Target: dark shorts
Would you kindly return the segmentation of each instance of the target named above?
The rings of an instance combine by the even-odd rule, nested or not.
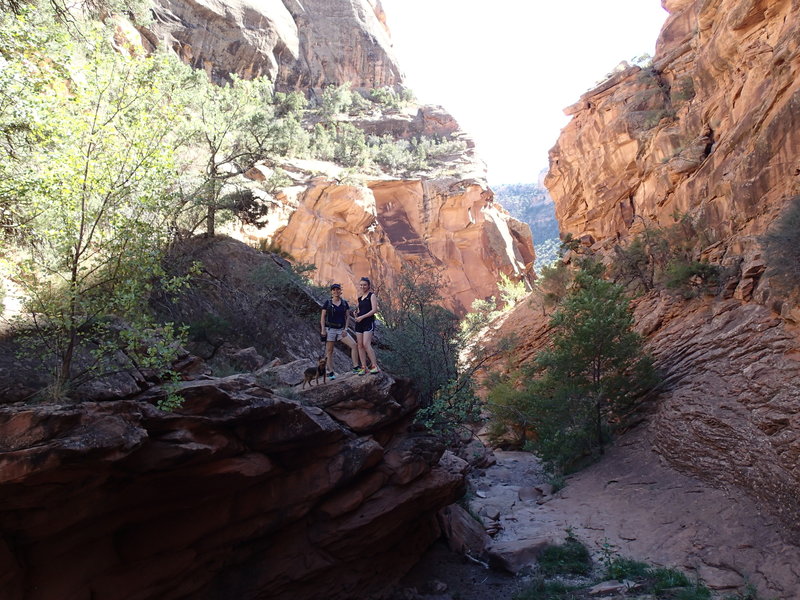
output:
[[[355,323],[355,332],[360,333],[370,332],[374,330],[374,319],[366,319],[363,321]]]

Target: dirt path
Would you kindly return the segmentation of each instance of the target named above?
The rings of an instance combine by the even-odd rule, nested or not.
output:
[[[600,462],[568,478],[565,487],[551,496],[539,497],[533,488],[544,480],[537,458],[527,453],[495,452],[496,465],[471,475],[468,496],[471,511],[481,516],[485,525],[496,523],[501,526],[489,549],[511,548],[525,560],[524,553],[546,540],[563,541],[567,527],[597,556],[603,545],[614,547],[621,556],[678,569],[700,579],[713,589],[729,594],[747,584],[754,584],[764,599],[795,600],[800,599],[800,540],[796,534],[781,526],[776,518],[762,512],[754,502],[740,493],[717,489],[680,474],[662,463],[649,447],[645,430],[623,438]],[[448,552],[443,544],[437,545],[401,584],[407,588],[416,588],[422,595],[434,592],[433,579],[446,584],[446,592],[424,598],[444,598],[509,600],[524,582],[510,575],[490,570]]]

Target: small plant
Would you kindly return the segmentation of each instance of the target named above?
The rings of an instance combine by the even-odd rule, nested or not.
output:
[[[164,383],[163,388],[166,392],[166,396],[156,402],[156,407],[165,412],[171,412],[182,407],[184,398],[177,393],[180,379],[179,375],[173,371],[169,371],[164,377],[168,380]]]
[[[714,265],[704,261],[687,261],[675,260],[668,264],[664,273],[664,282],[667,288],[678,291],[685,298],[691,298],[699,295],[719,284],[721,269],[718,265]]]
[[[505,309],[509,309],[515,305],[527,295],[529,290],[526,282],[524,278],[513,280],[504,273],[500,273],[500,281],[498,285],[501,299]]]
[[[591,560],[589,552],[585,545],[576,538],[570,529],[564,544],[550,546],[544,549],[538,559],[540,571],[547,576],[562,574],[587,575],[591,570]]]
[[[670,588],[683,587],[689,587],[691,584],[687,576],[683,573],[675,569],[665,568],[660,567],[651,569],[647,572],[648,578],[652,579],[652,586],[653,592],[657,595]]]

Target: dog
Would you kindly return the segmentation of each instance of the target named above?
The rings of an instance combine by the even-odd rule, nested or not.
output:
[[[305,386],[307,382],[311,388],[312,380],[318,385],[320,377],[325,384],[326,382],[326,356],[319,357],[317,367],[310,367],[304,370],[304,379],[301,388],[302,390]]]

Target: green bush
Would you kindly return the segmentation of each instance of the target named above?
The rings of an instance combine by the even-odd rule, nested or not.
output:
[[[641,336],[632,331],[633,316],[622,286],[600,279],[597,275],[598,267],[586,262],[575,278],[574,285],[553,316],[550,322],[554,332],[550,348],[540,353],[536,359],[537,377],[525,385],[527,422],[534,422],[535,434],[528,444],[553,470],[560,471],[573,468],[597,451],[602,455],[608,436],[609,428],[623,423],[627,414],[642,394],[655,384],[655,375],[650,357],[643,352]]]
[[[617,556],[614,557],[605,564],[604,578],[618,580],[631,579],[637,577],[642,577],[648,575],[650,567],[647,563]]]
[[[548,576],[560,574],[585,575],[589,574],[592,566],[589,552],[585,545],[570,535],[564,544],[551,546],[544,549],[538,559],[538,563],[541,573]]]
[[[712,290],[719,285],[721,269],[718,265],[713,265],[707,262],[695,261],[682,261],[676,260],[670,262],[664,271],[663,280],[668,289],[678,290],[685,298],[690,298]]]
[[[774,223],[763,237],[764,248],[767,265],[767,274],[775,279],[778,286],[788,291],[800,289],[800,196],[795,196],[789,200],[782,214]]]

